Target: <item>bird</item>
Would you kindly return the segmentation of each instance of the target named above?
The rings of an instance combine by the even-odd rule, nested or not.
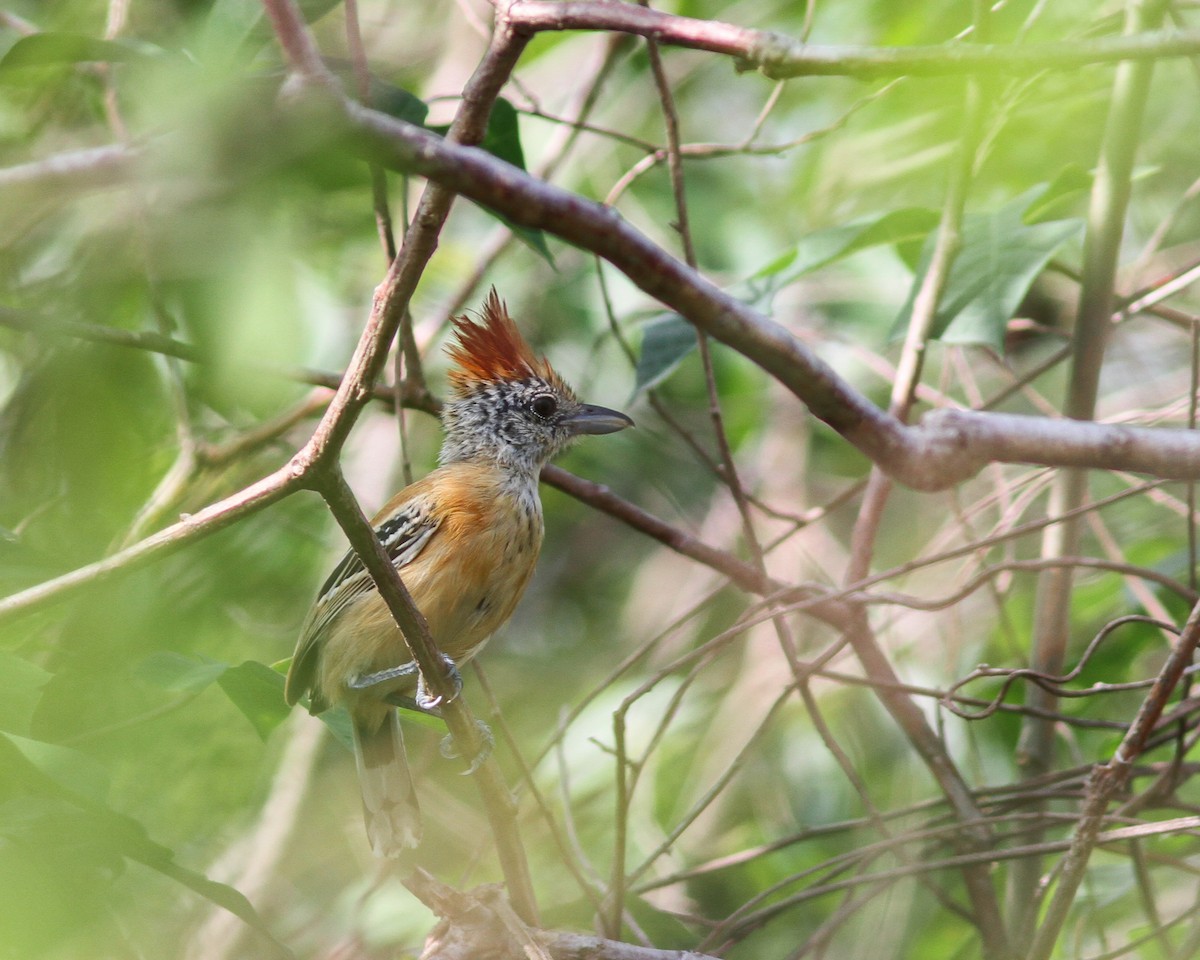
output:
[[[424,619],[441,656],[454,671],[473,658],[514,611],[533,574],[545,531],[537,480],[542,467],[580,436],[610,434],[634,425],[630,417],[618,411],[582,402],[548,362],[535,354],[493,287],[476,318],[453,318],[454,339],[449,346],[449,394],[441,412],[444,435],[437,468],[390,498],[371,523]],[[349,550],[327,578],[304,620],[286,680],[285,699],[292,706],[308,695],[311,714],[344,705],[351,717],[366,831],[375,855],[398,858],[421,842],[421,819],[395,703],[435,708],[397,624],[357,555]]]

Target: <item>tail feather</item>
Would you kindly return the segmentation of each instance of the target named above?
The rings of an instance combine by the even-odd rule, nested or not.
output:
[[[354,745],[367,834],[375,855],[383,857],[396,857],[421,843],[421,824],[419,806],[406,755],[398,716],[395,710],[390,710],[384,723],[373,731],[356,722],[354,726]]]

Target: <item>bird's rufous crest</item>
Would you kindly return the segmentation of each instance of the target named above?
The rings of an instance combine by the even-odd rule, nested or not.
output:
[[[539,378],[558,384],[560,379],[546,360],[537,356],[523,338],[493,287],[484,301],[480,323],[463,316],[452,319],[458,340],[447,348],[447,353],[458,367],[449,372],[450,383],[460,395],[483,383]]]

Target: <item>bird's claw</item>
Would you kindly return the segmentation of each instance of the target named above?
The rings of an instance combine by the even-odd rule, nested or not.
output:
[[[461,692],[463,685],[461,675],[453,659],[445,654],[440,654],[454,691],[448,699],[438,695],[431,694],[427,691],[424,676],[419,676],[417,689],[414,701],[421,712],[432,712],[446,702],[451,702],[457,698]]]
[[[491,754],[495,745],[495,740],[489,726],[481,720],[476,719],[475,721],[481,744],[479,751],[471,759],[468,769],[462,772],[464,776],[474,774]],[[460,756],[456,749],[453,736],[448,734],[440,743],[440,752],[445,759],[456,759]]]

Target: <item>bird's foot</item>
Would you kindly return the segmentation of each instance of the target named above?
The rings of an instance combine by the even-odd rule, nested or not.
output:
[[[488,725],[477,718],[475,721],[481,744],[479,751],[471,758],[469,768],[462,775],[472,775],[486,761],[493,751],[495,744],[495,739]],[[441,741],[440,750],[443,757],[447,759],[456,759],[460,756],[458,752],[452,735],[448,735]]]
[[[414,699],[417,706],[422,712],[431,712],[445,702],[450,702],[456,699],[461,692],[463,685],[461,675],[453,659],[445,654],[440,654],[453,687],[453,692],[448,699],[429,693],[423,676],[419,676],[416,694]]]

